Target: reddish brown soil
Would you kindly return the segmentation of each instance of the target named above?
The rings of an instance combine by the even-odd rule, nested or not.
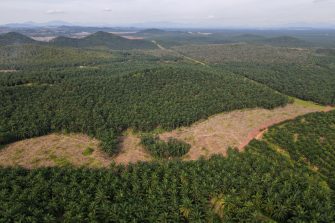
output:
[[[242,150],[253,138],[261,139],[267,128],[275,124],[312,112],[329,110],[331,108],[324,108],[313,106],[307,106],[299,103],[295,103],[282,107],[271,110],[261,109],[252,109],[240,111],[235,111],[216,115],[204,121],[196,123],[190,127],[182,128],[169,132],[164,133],[160,135],[161,139],[165,140],[170,137],[176,138],[185,141],[191,145],[191,151],[185,156],[185,160],[195,160],[202,156],[209,157],[214,154],[219,154],[226,155],[227,149],[230,147],[234,147]]]

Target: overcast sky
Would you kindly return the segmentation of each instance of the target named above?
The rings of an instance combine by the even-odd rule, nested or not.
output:
[[[223,27],[259,27],[291,25],[311,25],[326,24],[335,25],[335,0],[0,0],[0,24],[29,21],[44,22],[56,20],[60,20],[74,23],[89,24],[100,24],[123,25],[142,23],[165,22],[187,24],[200,26]]]

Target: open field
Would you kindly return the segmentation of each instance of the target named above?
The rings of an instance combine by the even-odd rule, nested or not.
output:
[[[264,130],[273,125],[284,121],[292,119],[298,116],[317,111],[328,111],[331,107],[325,107],[296,99],[294,103],[289,105],[271,110],[261,109],[254,109],[242,110],[219,114],[211,117],[207,120],[196,123],[190,127],[182,128],[161,134],[160,138],[164,140],[171,137],[183,140],[192,145],[190,152],[185,157],[186,160],[195,160],[203,156],[208,157],[214,154],[221,154],[226,155],[227,149],[230,147],[236,147],[241,151],[253,138],[260,138]]]
[[[84,167],[97,168],[108,167],[113,161],[117,164],[124,164],[135,163],[141,161],[150,161],[151,159],[150,155],[146,153],[140,144],[140,139],[131,132],[128,131],[124,136],[120,137],[120,142],[121,152],[115,157],[109,157],[99,148],[100,140],[93,139],[83,134],[50,134],[45,136],[19,141],[6,146],[0,150],[0,166],[18,166],[30,169],[42,167],[65,166],[69,165],[79,167],[86,166]]]
[[[99,149],[98,150],[99,141],[90,138],[81,134],[70,134],[66,135],[56,134],[50,134],[50,135],[24,140],[10,144],[0,150],[0,166],[18,166],[30,169],[34,168],[43,167],[64,166],[73,165],[78,167],[83,166],[94,168],[103,167],[108,167],[112,160],[108,157]]]
[[[120,138],[120,153],[116,156],[114,160],[116,164],[124,164],[135,163],[141,161],[148,161],[152,160],[151,156],[145,151],[142,145],[140,145],[140,138],[132,133],[131,131],[127,131],[125,135]]]

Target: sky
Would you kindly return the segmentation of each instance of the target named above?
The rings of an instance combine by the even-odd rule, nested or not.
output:
[[[59,20],[82,25],[101,25],[124,26],[145,23],[178,25],[178,24],[201,27],[266,27],[289,26],[317,26],[328,25],[335,26],[335,0],[0,0],[0,24],[17,23],[29,21],[40,22],[45,22]]]

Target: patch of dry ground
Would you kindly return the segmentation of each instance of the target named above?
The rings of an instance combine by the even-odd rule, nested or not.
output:
[[[131,40],[142,40],[145,38],[136,36],[131,36],[125,35],[127,36],[121,36],[124,38]]]
[[[161,139],[165,140],[171,137],[183,140],[192,145],[190,152],[185,157],[186,160],[195,160],[202,156],[208,157],[214,154],[219,154],[226,155],[227,149],[230,147],[236,147],[242,150],[253,138],[261,139],[268,127],[281,122],[292,119],[298,116],[317,111],[328,111],[329,107],[323,107],[299,100],[295,100],[295,103],[287,105],[287,106],[271,110],[261,109],[253,109],[234,111],[213,116],[206,120],[196,123],[191,126],[178,129],[171,132],[167,132],[160,135]]]
[[[0,73],[9,73],[16,72],[16,70],[0,70]]]
[[[124,164],[135,163],[141,161],[150,161],[151,157],[142,147],[140,144],[140,138],[128,130],[127,134],[121,137],[120,145],[121,149],[120,153],[115,157],[110,157],[99,149],[100,142],[85,135],[81,134],[57,134],[55,133],[48,135],[20,141],[10,144],[0,150],[0,166],[19,166],[30,169],[42,167],[65,166],[70,165],[78,167],[87,166],[85,167],[96,168],[108,167],[111,163]]]
[[[114,160],[116,164],[124,164],[135,163],[141,161],[149,161],[152,159],[151,157],[144,149],[140,144],[140,138],[130,131],[127,131],[125,135],[121,137],[120,148],[121,149],[120,153],[116,156]]]
[[[20,166],[28,169],[41,167],[64,166],[70,165],[79,166],[84,166],[96,168],[104,167],[108,167],[112,161],[112,159],[105,155],[98,147],[99,141],[82,134],[69,134],[65,135],[59,134],[50,134],[50,135],[19,141],[8,145],[0,151],[0,166]],[[92,148],[91,152],[85,153],[88,148]]]

